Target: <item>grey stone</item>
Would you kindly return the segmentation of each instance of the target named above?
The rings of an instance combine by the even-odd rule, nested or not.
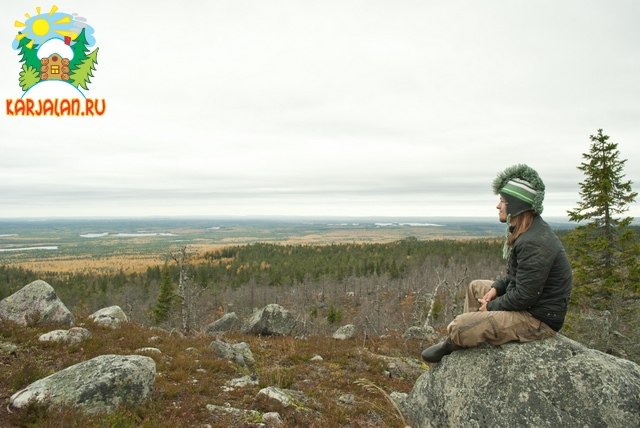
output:
[[[18,347],[14,344],[7,342],[0,341],[0,354],[5,355],[15,355],[18,349]]]
[[[353,405],[355,402],[355,398],[353,394],[342,394],[338,399],[339,402],[346,405]]]
[[[161,355],[162,353],[160,349],[159,348],[151,347],[142,347],[144,348],[139,348],[134,351],[137,354],[148,354]]]
[[[235,312],[231,312],[226,314],[212,323],[205,327],[205,332],[207,335],[214,336],[219,335],[225,332],[230,331],[239,330],[241,325],[240,321],[238,317]]]
[[[332,336],[334,339],[343,340],[350,339],[354,337],[356,333],[356,329],[355,325],[351,324],[347,324],[337,329]]]
[[[58,297],[53,288],[47,282],[40,280],[36,280],[25,286],[13,294],[0,301],[0,318],[12,321],[24,326],[31,325],[57,324],[69,326],[72,326],[74,322],[74,317]]]
[[[222,406],[210,404],[206,404],[206,409],[210,412],[216,414],[228,414],[248,420],[257,420],[261,418],[260,412],[254,410],[250,410],[240,409],[229,406]]]
[[[262,415],[262,421],[269,427],[278,427],[283,425],[283,421],[279,413],[277,412],[267,412]]]
[[[41,335],[38,340],[42,342],[56,342],[63,343],[71,345],[79,343],[92,336],[91,335],[90,331],[85,328],[79,327],[73,327],[68,330],[55,330]]]
[[[120,327],[122,323],[128,322],[128,318],[122,309],[118,306],[112,306],[110,307],[103,308],[93,313],[89,317],[95,324],[102,327],[106,327],[110,328],[115,329]]]
[[[413,427],[482,427],[486,426],[505,427],[525,426],[546,427],[622,427],[640,426],[640,366],[630,361],[618,358],[586,347],[561,335],[557,335],[548,339],[526,343],[510,343],[497,347],[485,346],[453,352],[418,379],[402,407]]]
[[[296,324],[293,314],[279,305],[275,304],[269,304],[263,308],[255,311],[243,326],[242,331],[249,334],[270,335],[290,335],[295,328]]]
[[[62,405],[76,407],[87,413],[111,412],[121,405],[138,405],[150,400],[156,372],[155,362],[150,357],[133,355],[128,356],[114,355],[104,355],[76,364],[33,383],[14,394],[10,399],[10,408],[19,409],[33,401],[46,406]]]
[[[403,334],[403,338],[408,339],[427,340],[432,341],[436,341],[438,337],[434,330],[430,326],[426,328],[417,326],[412,326],[407,329]]]
[[[304,403],[308,401],[308,399],[302,392],[270,386],[260,390],[257,395],[257,397],[264,397],[270,400],[274,400],[282,406],[286,408],[291,406],[300,407]]]
[[[243,342],[235,344],[231,344],[218,340],[211,342],[210,347],[218,357],[235,362],[243,366],[252,367],[255,363],[253,355],[247,343]]]
[[[252,375],[248,375],[240,378],[233,379],[225,383],[226,386],[230,388],[241,388],[249,386],[255,386],[259,384],[257,376]]]

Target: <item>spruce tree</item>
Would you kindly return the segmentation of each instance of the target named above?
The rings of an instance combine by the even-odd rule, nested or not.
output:
[[[174,300],[176,296],[173,283],[171,277],[171,273],[169,267],[165,266],[162,271],[162,277],[160,287],[160,291],[157,300],[156,305],[153,306],[152,311],[152,316],[153,320],[157,325],[167,320],[170,316]]]
[[[609,141],[609,137],[599,129],[596,135],[590,135],[591,144],[590,151],[582,155],[584,160],[577,168],[585,174],[584,182],[579,183],[581,200],[575,209],[568,211],[570,221],[578,223],[576,229],[569,234],[568,241],[571,245],[572,261],[575,278],[574,297],[578,299],[585,298],[609,298],[613,292],[629,290],[640,291],[638,283],[638,260],[640,253],[637,236],[630,228],[633,217],[621,217],[635,200],[637,193],[632,191],[631,181],[624,179],[624,167],[627,160],[621,159],[617,144]]]

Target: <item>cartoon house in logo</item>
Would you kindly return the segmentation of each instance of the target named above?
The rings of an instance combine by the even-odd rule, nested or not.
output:
[[[59,39],[50,39],[41,46],[37,52],[37,56],[40,60],[40,81],[51,80],[60,80],[69,81],[69,66],[70,62],[73,57],[73,50],[66,43]]]
[[[49,12],[41,13],[40,7],[36,8],[36,16],[25,13],[26,21],[15,21],[15,25],[19,30],[13,43],[13,48],[18,51],[22,65],[19,75],[19,85],[25,93],[38,84],[53,81],[69,83],[79,95],[84,96],[78,89],[87,90],[96,69],[98,48],[90,52],[89,48],[95,44],[94,31],[85,18],[72,14],[58,12],[58,8],[54,4]]]

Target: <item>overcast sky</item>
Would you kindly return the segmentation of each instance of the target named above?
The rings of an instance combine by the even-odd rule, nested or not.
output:
[[[0,116],[0,217],[195,215],[430,216],[496,216],[496,199],[489,186],[498,172],[515,163],[526,163],[537,170],[547,186],[544,216],[562,216],[576,205],[582,173],[576,169],[590,145],[589,136],[601,128],[619,145],[621,158],[629,159],[624,170],[638,192],[640,184],[640,1],[517,1],[459,1],[243,0],[170,2],[158,1],[56,1],[59,12],[78,13],[94,28],[99,61],[86,97],[106,99],[107,111],[103,117],[42,118]],[[36,16],[36,5],[48,12],[51,3],[2,2],[0,28],[0,101],[22,97],[18,79],[21,63],[12,43],[26,12]],[[629,214],[640,216],[637,202]]]

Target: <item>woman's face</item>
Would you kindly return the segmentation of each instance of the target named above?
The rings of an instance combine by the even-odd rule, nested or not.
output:
[[[506,223],[507,219],[507,203],[501,195],[500,198],[498,205],[496,207],[499,211],[499,221],[502,223]]]

